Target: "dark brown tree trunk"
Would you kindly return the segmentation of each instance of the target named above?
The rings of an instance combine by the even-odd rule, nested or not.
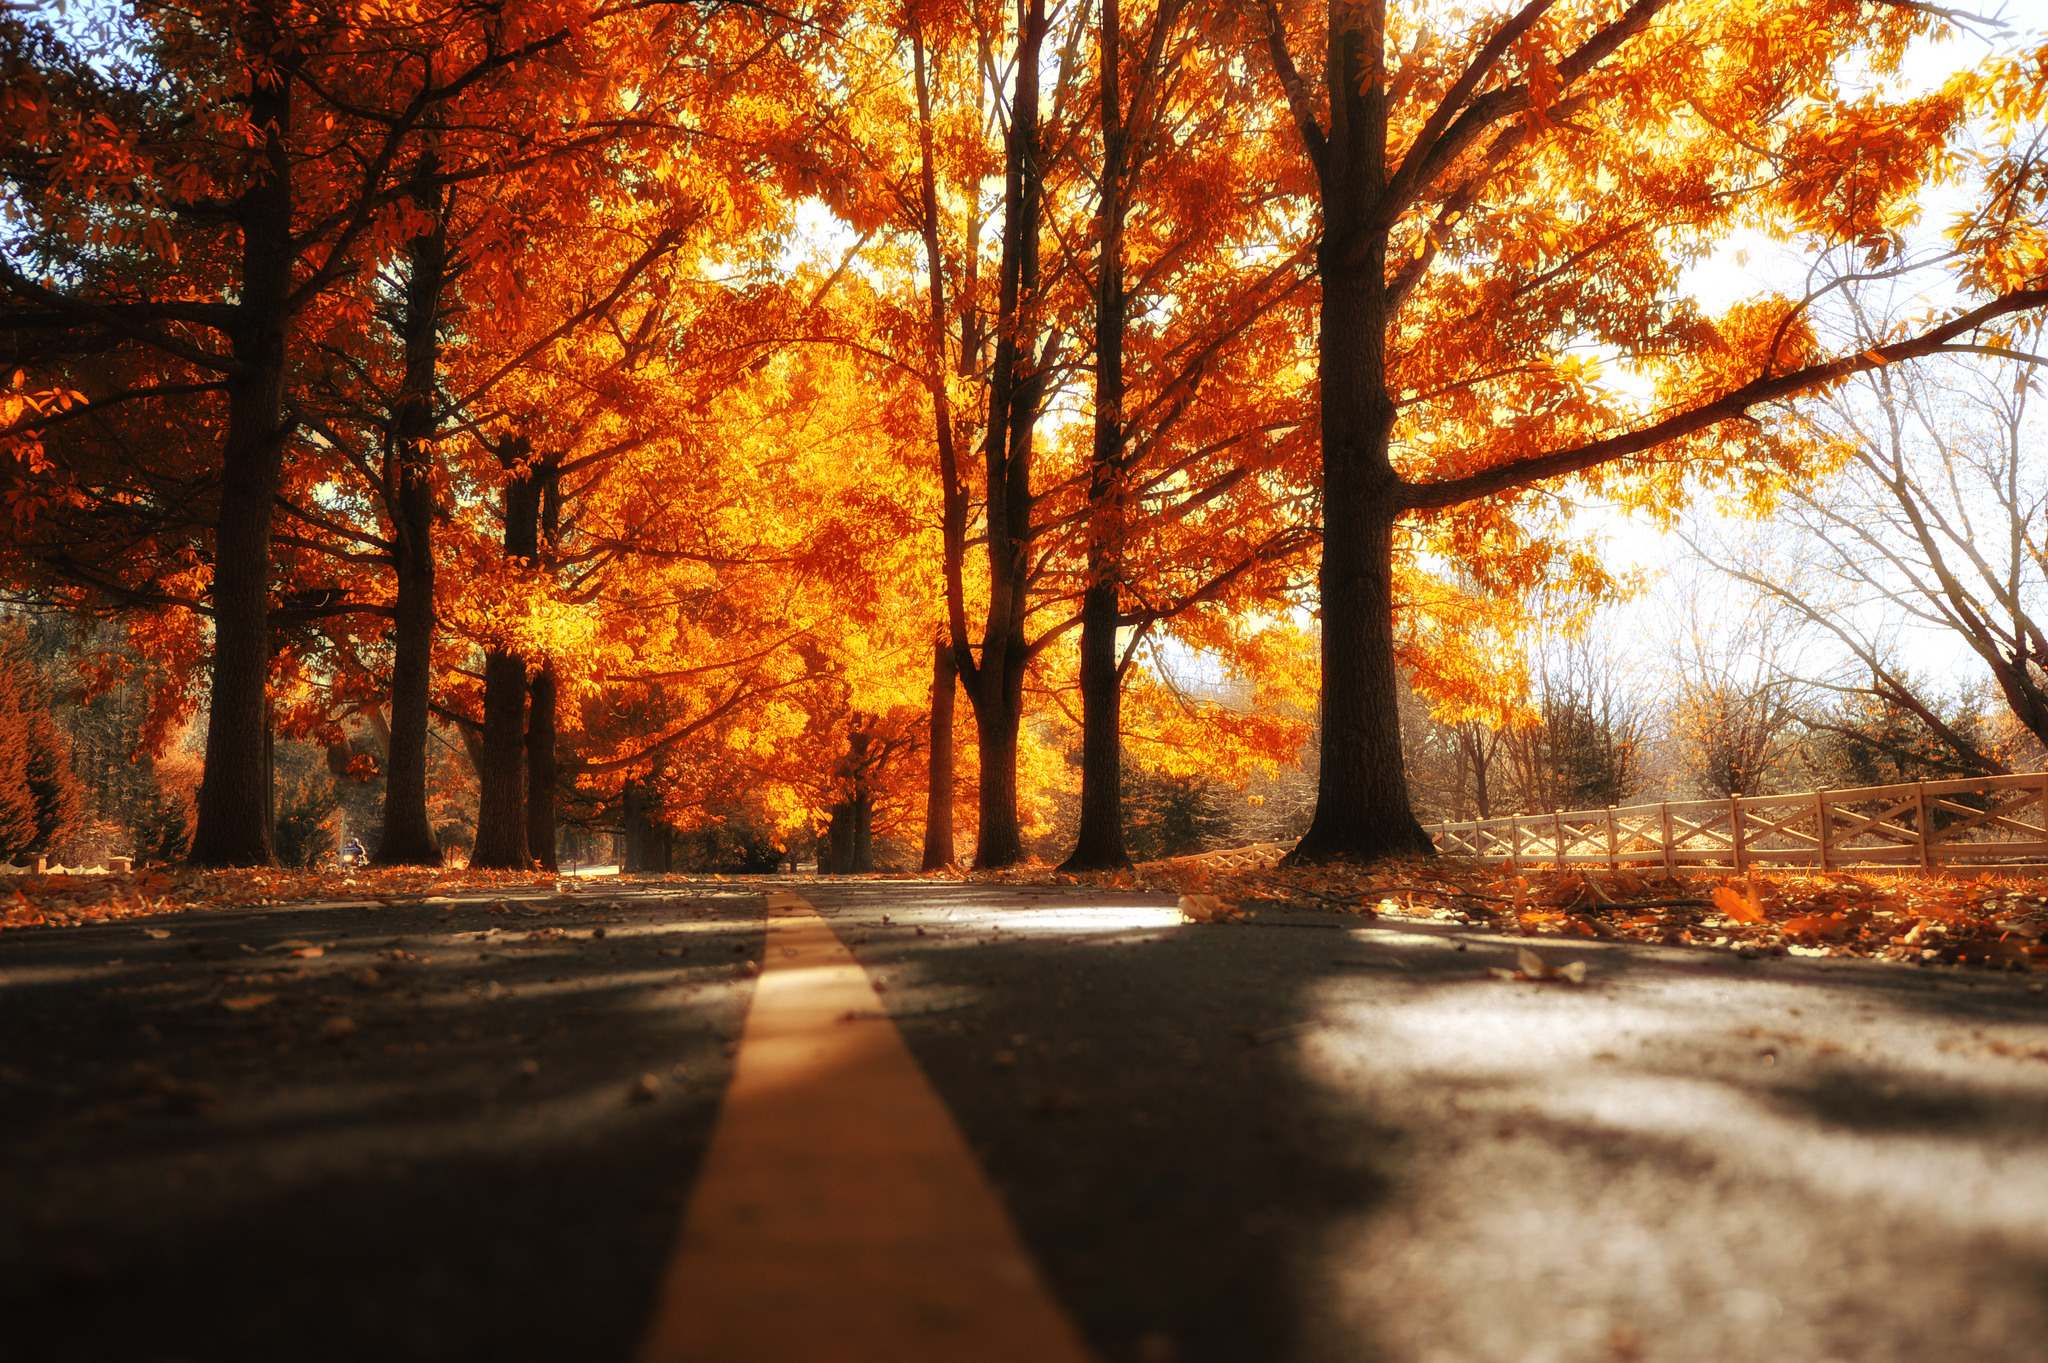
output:
[[[1114,581],[1089,587],[1083,606],[1080,681],[1083,717],[1081,810],[1076,849],[1061,867],[1063,871],[1104,871],[1128,868],[1132,864],[1123,836],[1121,792],[1120,694],[1121,689],[1116,642],[1119,592]]]
[[[544,664],[531,679],[525,754],[527,777],[526,809],[528,854],[541,869],[552,871],[559,868],[556,851],[555,791],[559,771],[556,750],[557,682],[552,662]]]
[[[1031,658],[1025,635],[1033,503],[1030,488],[1036,420],[1044,379],[1037,371],[1035,338],[1021,335],[1039,291],[1039,248],[1043,176],[1039,113],[1039,56],[1047,27],[1044,0],[1030,0],[1019,46],[1007,162],[999,331],[991,375],[987,469],[987,541],[990,569],[990,596],[979,663],[963,656],[966,641],[956,638],[956,655],[976,717],[980,764],[979,821],[976,866],[983,869],[1015,865],[1023,855],[1017,799],[1017,737],[1021,727],[1023,679]]]
[[[1317,262],[1322,289],[1319,340],[1324,531],[1319,583],[1323,701],[1317,808],[1309,829],[1289,858],[1296,863],[1365,862],[1398,855],[1432,855],[1434,849],[1410,807],[1400,730],[1398,676],[1393,637],[1393,528],[1402,506],[1388,448],[1396,410],[1386,386],[1386,332],[1392,309],[1386,283],[1385,234],[1377,220],[1386,187],[1386,109],[1375,25],[1365,22],[1335,36],[1329,76],[1332,134],[1319,170],[1325,219]]]
[[[243,233],[238,299],[229,333],[234,356],[244,369],[227,380],[228,423],[223,446],[222,492],[215,532],[212,596],[214,635],[205,762],[189,859],[195,865],[267,865],[276,860],[270,832],[271,791],[264,744],[269,727],[269,592],[272,510],[279,489],[283,444],[282,411],[292,273],[292,185],[289,153],[290,79],[272,69],[269,79],[252,80],[247,106],[251,125],[266,130],[261,178],[240,197],[233,214]],[[251,70],[276,58],[260,33],[250,39]]]
[[[869,757],[873,735],[864,729],[854,729],[849,736],[852,794],[848,806],[850,825],[850,845],[847,869],[850,873],[865,874],[874,871],[872,847],[872,826],[873,804]]]
[[[960,484],[951,407],[947,389],[948,341],[944,259],[940,228],[930,96],[920,22],[914,10],[911,15],[915,83],[919,108],[922,222],[928,279],[927,365],[941,477],[943,552],[948,583],[957,587],[964,562],[966,500]],[[948,591],[948,616],[936,645],[930,701],[927,803],[921,870],[931,872],[955,865],[954,775],[955,763],[953,728],[960,671],[954,650],[967,648],[963,599],[957,591]],[[959,368],[967,373],[970,360],[964,338]]]
[[[527,869],[530,865],[526,840],[523,776],[526,682],[525,662],[518,655],[495,647],[487,653],[484,670],[484,721],[482,726],[477,834],[470,865],[480,868]]]
[[[837,875],[846,874],[852,869],[853,841],[853,820],[850,802],[842,802],[831,807],[821,859],[821,872]]]
[[[1120,16],[1118,0],[1103,0],[1100,27],[1102,170],[1097,219],[1099,254],[1096,294],[1096,385],[1090,498],[1091,518],[1088,546],[1088,584],[1084,597],[1079,652],[1083,726],[1081,810],[1076,849],[1060,869],[1067,871],[1119,870],[1132,865],[1123,837],[1121,796],[1120,675],[1117,652],[1123,525],[1123,428],[1125,303],[1123,261],[1127,149],[1120,94]]]
[[[374,861],[383,865],[433,865],[441,862],[440,848],[427,814],[428,719],[435,624],[435,570],[432,534],[434,491],[432,441],[436,421],[434,402],[438,374],[440,305],[448,258],[439,187],[416,187],[413,204],[433,217],[435,228],[411,240],[402,322],[406,372],[394,415],[392,467],[388,469],[396,576],[390,730],[382,831]],[[430,155],[421,161],[422,186],[438,165]]]
[[[1013,673],[1018,696],[1015,705],[999,701],[974,707],[981,772],[978,811],[983,822],[978,841],[976,861],[977,868],[1014,865],[1023,858],[1021,830],[1017,816],[1017,763],[1021,713],[1022,668]]]
[[[921,869],[929,873],[954,865],[954,790],[955,756],[953,737],[957,683],[957,673],[950,645],[942,639],[935,648],[930,703],[927,804]]]
[[[666,827],[658,819],[658,809],[645,786],[636,781],[628,784],[622,793],[622,820],[624,839],[622,854],[622,870],[637,873],[661,873],[670,870],[672,862],[672,843]]]
[[[525,659],[508,650],[493,647],[486,656],[478,829],[471,865],[485,868],[526,869],[532,865],[527,841],[524,768],[526,720],[527,670]],[[537,556],[543,480],[521,462],[527,447],[522,442],[500,453],[510,472],[505,489],[504,550],[507,558],[531,560]]]

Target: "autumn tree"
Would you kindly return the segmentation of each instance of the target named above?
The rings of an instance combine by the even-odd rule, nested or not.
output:
[[[1762,405],[1828,388],[1854,374],[1995,336],[2004,320],[2048,302],[2038,250],[2042,167],[2024,154],[2005,158],[1985,177],[1992,190],[1955,228],[1958,305],[1882,345],[1827,354],[1814,337],[1807,300],[1765,296],[1711,319],[1685,295],[1683,271],[1739,224],[1760,225],[1823,249],[1846,243],[1878,261],[1892,254],[1922,186],[1948,172],[1951,140],[1972,113],[2039,114],[2035,57],[1967,73],[1932,94],[1887,99],[1846,85],[1851,63],[1892,72],[1909,42],[1949,22],[1924,6],[1842,0],[1733,6],[1672,0],[1572,4],[1532,0],[1502,14],[1444,19],[1377,1],[1334,3],[1314,17],[1266,0],[1246,41],[1263,49],[1314,175],[1324,538],[1319,580],[1324,698],[1318,814],[1294,856],[1309,863],[1431,851],[1408,803],[1398,723],[1395,568],[1397,526],[1462,521],[1477,563],[1488,557],[1487,535],[1539,501],[1537,485],[1564,478],[1630,506],[1671,505],[1701,476],[1758,489],[1802,469],[1811,443],[1744,418]],[[1580,346],[1595,345],[1655,382],[1655,398],[1638,402],[1602,384]],[[1321,70],[1300,71],[1295,52],[1324,52]]]
[[[1002,865],[1020,855],[1017,740],[1027,699],[1078,685],[1083,694],[1084,861],[1121,865],[1119,702],[1148,636],[1199,611],[1283,610],[1310,541],[1301,383],[1289,382],[1306,273],[1301,252],[1271,254],[1273,191],[1259,182],[1258,104],[1245,98],[1243,69],[1205,45],[1188,6],[1171,2],[1139,12],[1127,55],[1118,14],[1017,12],[1014,28],[989,27],[988,16],[948,6],[916,5],[906,17],[915,144],[862,143],[871,159],[905,166],[884,220],[919,242],[921,272],[898,276],[921,310],[915,333],[899,322],[854,332],[918,338],[890,353],[930,394],[937,470],[944,497],[947,657],[936,661],[926,864],[943,864],[949,751],[940,737],[952,671],[967,689],[977,728],[979,865]],[[1080,675],[1048,650],[1084,634]],[[979,184],[1007,166],[1004,199],[984,201]],[[995,225],[1000,259],[982,260],[983,227]],[[1010,46],[1008,66],[990,70],[981,55]],[[1080,401],[1094,407],[1087,424],[1066,415]],[[1219,201],[1217,185],[1247,186]]]
[[[70,839],[80,828],[86,795],[72,769],[70,744],[53,717],[50,691],[36,666],[28,630],[18,618],[0,617],[0,860],[49,854]]]
[[[352,15],[354,22],[260,2],[171,10],[146,4],[114,55],[74,52],[48,31],[6,21],[8,176],[24,223],[0,267],[7,305],[4,321],[18,359],[62,368],[67,355],[139,356],[140,381],[88,384],[73,409],[183,403],[201,410],[203,430],[173,449],[190,457],[187,498],[206,506],[204,609],[213,627],[207,758],[191,857],[202,864],[269,861],[272,616],[272,517],[293,428],[284,401],[305,315],[403,238],[423,183],[435,179],[407,154],[439,108],[485,75],[566,43],[592,16],[539,5],[498,11],[448,80],[393,80],[377,54],[439,44],[435,32],[468,20],[457,8]]]

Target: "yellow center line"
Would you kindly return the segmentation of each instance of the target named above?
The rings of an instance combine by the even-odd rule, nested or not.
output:
[[[1085,1363],[1089,1356],[1074,1326],[1050,1295],[948,1110],[920,1071],[864,971],[809,903],[792,894],[771,893],[765,957],[729,1088],[639,1362],[660,1363],[761,1360],[765,1363]]]

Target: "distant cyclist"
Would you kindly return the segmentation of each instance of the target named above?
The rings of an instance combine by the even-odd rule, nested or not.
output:
[[[351,837],[342,847],[338,854],[338,864],[343,867],[351,867],[364,865],[367,859],[366,851],[358,839]]]

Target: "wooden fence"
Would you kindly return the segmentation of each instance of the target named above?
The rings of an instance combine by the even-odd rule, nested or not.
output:
[[[2048,772],[1789,794],[1613,807],[1428,825],[1441,855],[1512,865],[1636,867],[1808,867],[1820,870],[1857,866],[1920,868],[2009,865],[2048,860]]]

